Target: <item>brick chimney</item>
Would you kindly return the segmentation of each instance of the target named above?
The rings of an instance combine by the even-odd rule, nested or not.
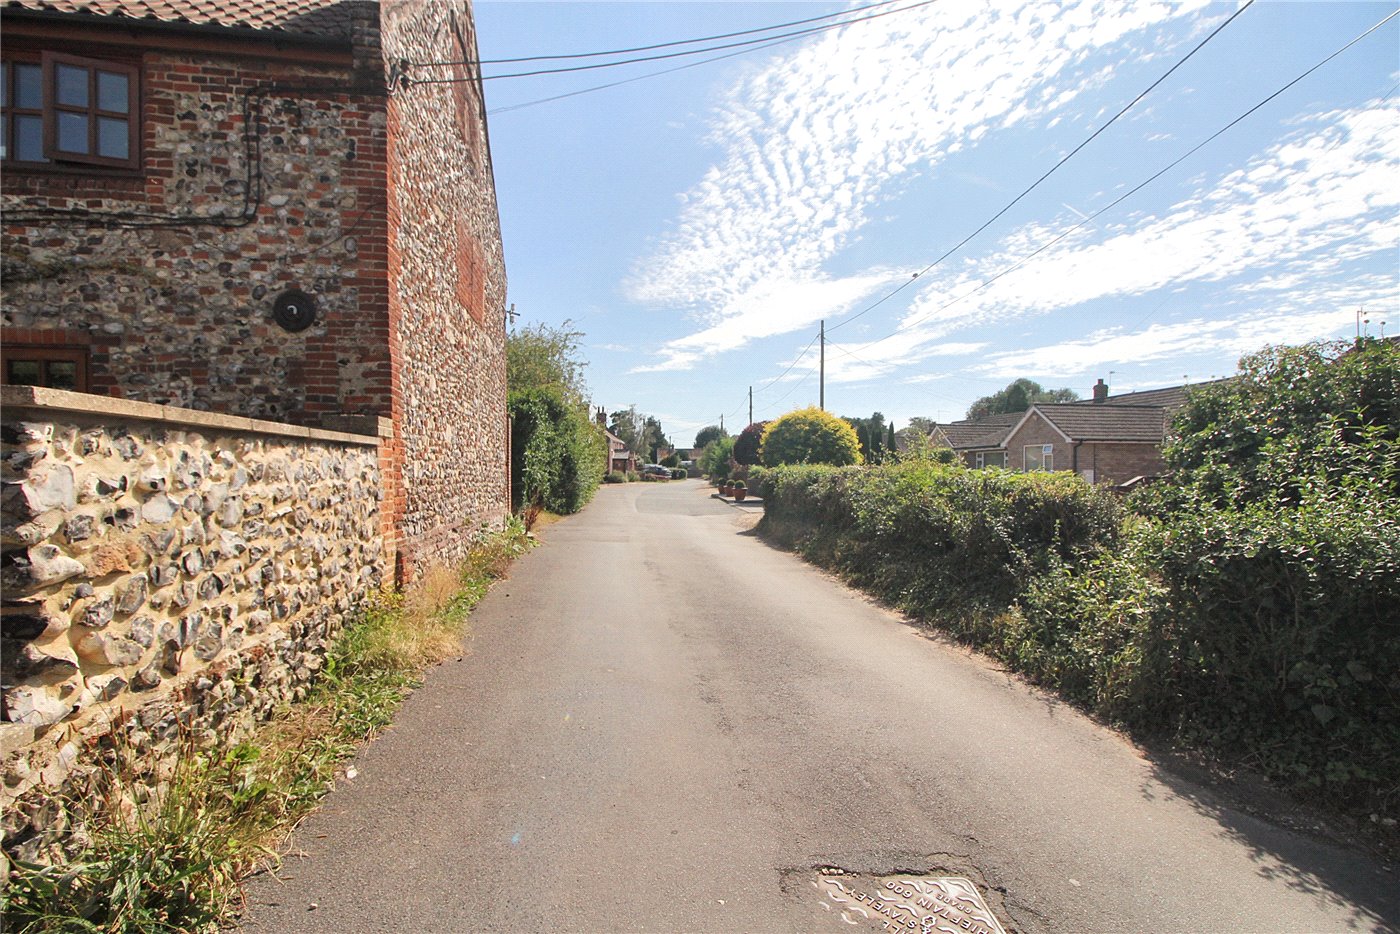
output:
[[[1101,377],[1092,389],[1094,403],[1101,403],[1106,402],[1109,392],[1109,387]]]
[[[599,426],[605,429],[607,428],[607,421],[605,409],[602,407],[598,407],[595,413],[595,420]]]

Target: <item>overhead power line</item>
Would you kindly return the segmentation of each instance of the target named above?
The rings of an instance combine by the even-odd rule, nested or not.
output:
[[[1177,158],[1105,206],[1084,217],[1054,238],[965,293],[917,318],[910,320],[884,337],[864,345],[863,349],[867,349],[903,333],[932,316],[968,298],[1024,265],[1032,259],[1117,206],[1173,169],[1244,120],[1332,61],[1395,18],[1400,15],[1398,8],[1369,28],[1253,105]]]
[[[878,307],[913,284],[918,278],[938,266],[999,219],[1135,106],[1164,81],[1181,67],[1256,1],[1247,1],[1213,30],[1189,52],[1126,105],[1008,203],[950,249],[916,273],[908,280],[878,300],[830,329],[834,331],[851,323]]]
[[[890,9],[820,26],[731,43],[708,46],[701,48],[599,63],[480,76],[483,81],[572,73],[664,60],[774,42],[780,39],[797,38],[817,34],[931,5],[939,0],[922,0],[899,9]],[[405,82],[409,85],[443,84],[477,81],[476,76],[456,76],[444,78],[416,78],[405,74]],[[460,62],[427,63],[401,62],[398,66],[406,72],[419,67],[431,67],[435,65],[478,65],[478,62],[464,60]]]
[[[415,63],[425,67],[444,67],[462,64],[511,64],[540,61],[550,61],[615,56],[710,42],[790,28],[848,16],[900,2],[900,0],[881,0],[871,4],[824,15],[744,30],[694,38],[612,50],[477,60]]]
[[[487,116],[495,116],[539,105],[625,85],[701,66],[723,60],[753,53],[797,41],[797,37],[775,40],[768,43],[727,53],[709,58],[620,80],[489,110]]]

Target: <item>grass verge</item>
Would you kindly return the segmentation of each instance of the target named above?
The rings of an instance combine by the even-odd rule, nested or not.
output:
[[[107,766],[81,795],[44,803],[68,815],[94,814],[88,821],[74,820],[66,861],[52,865],[12,864],[0,902],[7,929],[18,932],[134,932],[212,931],[229,921],[241,904],[239,881],[258,864],[275,856],[275,846],[331,788],[338,764],[389,722],[400,703],[419,683],[424,668],[461,653],[467,614],[528,546],[524,527],[517,523],[479,543],[458,571],[433,568],[404,593],[381,593],[341,635],[328,655],[322,676],[306,700],[290,706],[231,749],[205,750],[185,741],[175,755],[159,759],[118,747],[111,750]]]

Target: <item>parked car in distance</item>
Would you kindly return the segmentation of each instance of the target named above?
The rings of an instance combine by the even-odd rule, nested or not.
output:
[[[671,474],[669,469],[659,464],[645,464],[642,468],[642,472],[643,476],[651,476],[666,479],[670,479]]]

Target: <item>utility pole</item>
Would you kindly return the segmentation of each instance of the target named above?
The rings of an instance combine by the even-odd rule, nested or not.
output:
[[[725,415],[721,414],[720,419],[720,426],[722,435],[724,431],[724,416]]]
[[[819,406],[823,411],[825,410],[824,395],[825,369],[825,345],[824,318],[820,323],[820,341]]]
[[[748,423],[753,425],[753,391],[750,385],[748,395]]]

